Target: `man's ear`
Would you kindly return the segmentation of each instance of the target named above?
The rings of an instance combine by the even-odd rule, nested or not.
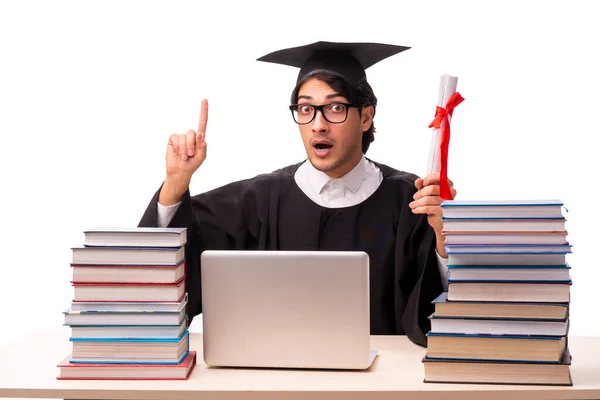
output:
[[[372,106],[366,106],[362,108],[361,119],[361,123],[362,131],[364,132],[368,130],[371,126],[372,125],[375,111],[375,108]]]

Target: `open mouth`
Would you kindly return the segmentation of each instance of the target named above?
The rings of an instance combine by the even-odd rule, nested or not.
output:
[[[326,157],[329,153],[330,152],[333,145],[325,142],[316,142],[318,143],[313,143],[313,146],[315,150],[316,155],[319,157]]]

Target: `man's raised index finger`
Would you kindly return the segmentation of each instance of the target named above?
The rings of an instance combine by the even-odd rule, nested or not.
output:
[[[199,118],[198,133],[201,137],[204,141],[207,124],[208,118],[208,103],[207,99],[203,99],[201,103],[200,117]]]

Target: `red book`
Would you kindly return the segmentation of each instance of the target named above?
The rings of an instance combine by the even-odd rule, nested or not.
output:
[[[196,351],[190,351],[186,357],[178,364],[102,364],[70,363],[71,354],[58,364],[59,370],[58,380],[187,380],[196,364]]]
[[[73,302],[176,302],[181,301],[185,295],[186,290],[185,279],[184,275],[178,282],[169,284],[157,283],[150,284],[142,283],[109,283],[97,282],[73,283],[74,291]]]

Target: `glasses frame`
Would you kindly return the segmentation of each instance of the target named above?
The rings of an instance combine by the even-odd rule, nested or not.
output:
[[[317,111],[320,111],[323,118],[328,122],[334,124],[339,124],[344,123],[347,119],[349,110],[352,106],[358,108],[359,106],[353,103],[337,102],[330,103],[319,105],[315,105],[306,103],[300,104],[293,104],[289,106],[293,118],[295,122],[299,125],[305,125],[313,122],[316,117]],[[343,120],[339,122],[335,122],[331,121],[326,117],[324,112],[324,108],[336,104],[344,105],[346,108],[346,112],[345,116]],[[307,122],[300,123],[296,119],[294,115],[294,111],[297,111],[298,106],[309,106],[313,107],[313,115],[311,119]]]

